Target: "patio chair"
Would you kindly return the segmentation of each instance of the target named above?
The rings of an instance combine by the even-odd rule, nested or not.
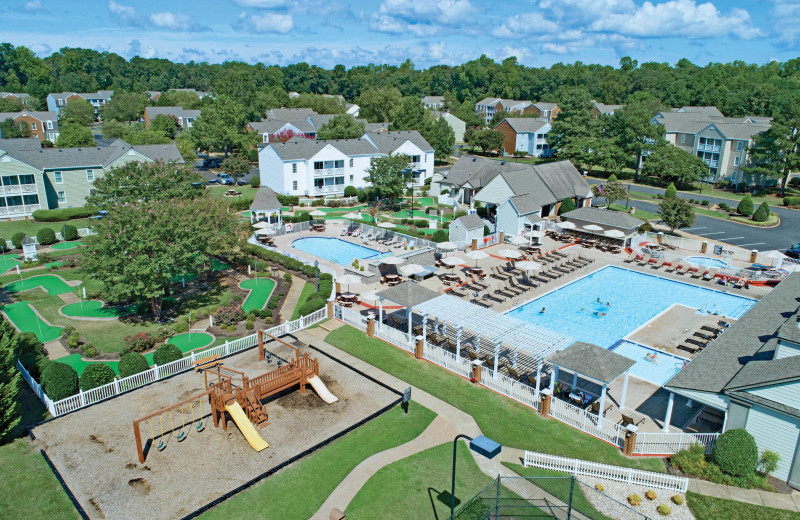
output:
[[[534,388],[536,388],[536,379],[534,375],[532,378],[531,374],[525,374],[524,377],[528,384]]]
[[[703,340],[709,341],[715,338],[717,336],[715,335],[711,335],[701,332],[697,331],[693,333],[693,336],[701,338]]]
[[[700,347],[694,347],[682,344],[677,346],[677,349],[683,350],[689,353],[694,355],[695,354],[702,350],[702,348]]]
[[[600,410],[600,405],[599,401],[595,401],[591,403],[590,412],[595,414],[598,415]],[[603,417],[605,417],[608,410],[609,410],[614,406],[610,404],[606,406],[606,407],[603,411]]]
[[[622,413],[621,417],[622,417],[620,422],[624,428],[624,426],[632,425],[637,426],[645,422],[645,418],[641,418],[638,422],[634,421],[634,419],[632,416],[628,416]]]
[[[521,380],[522,377],[521,374],[516,371],[513,367],[505,365],[505,367],[507,370],[510,376],[516,380]]]
[[[392,321],[396,328],[401,329],[406,325],[406,323],[403,319],[403,321],[397,319],[394,315],[390,315],[389,317],[390,317]]]
[[[708,340],[700,341],[696,339],[692,338],[687,338],[686,340],[685,338],[685,343],[689,343],[697,346],[701,348],[701,349],[706,347],[709,342]]]
[[[717,335],[721,333],[724,329],[723,327],[714,327],[706,325],[704,325],[700,327],[701,329],[712,333],[712,334]]]

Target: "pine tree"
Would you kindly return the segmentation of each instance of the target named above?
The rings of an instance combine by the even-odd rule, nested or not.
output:
[[[673,198],[677,197],[677,191],[674,185],[674,183],[670,183],[670,185],[666,188],[664,196],[664,198]]]
[[[562,203],[559,209],[559,215],[564,214],[577,208],[574,202],[571,198],[565,198]]]
[[[16,367],[16,361],[18,357],[18,343],[14,341],[14,328],[7,322],[3,322],[0,326],[0,441],[7,439],[11,432],[19,423],[21,419],[21,410],[20,399],[22,376]]]
[[[767,222],[769,219],[771,211],[769,206],[765,200],[758,208],[754,213],[752,219],[756,222]]]
[[[737,207],[737,212],[744,216],[751,216],[754,211],[754,205],[750,194],[748,192],[740,202]]]

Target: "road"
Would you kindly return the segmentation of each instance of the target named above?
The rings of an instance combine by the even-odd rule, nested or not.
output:
[[[800,242],[800,211],[775,206],[771,206],[772,211],[780,216],[781,223],[778,227],[770,228],[757,228],[725,220],[698,214],[692,227],[680,230],[703,237],[710,241],[727,243],[734,246],[762,251],[777,249],[784,250],[790,245]],[[716,204],[723,202],[732,205],[736,201],[697,194],[677,193],[682,198],[706,199]],[[656,213],[659,209],[655,203],[637,200],[631,202],[636,208]],[[632,190],[652,194],[664,194],[663,189],[646,186],[637,185],[629,187]],[[591,184],[604,183],[606,180],[590,178],[586,180]]]

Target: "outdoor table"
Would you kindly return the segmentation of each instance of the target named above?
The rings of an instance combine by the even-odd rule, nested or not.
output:
[[[453,282],[458,282],[459,278],[457,274],[453,273],[448,273],[443,276],[443,281],[448,285]]]
[[[356,296],[354,293],[348,293],[350,292],[341,294],[341,298],[344,300],[350,300],[350,301],[354,300]]]
[[[588,404],[591,400],[591,399],[588,395],[584,394],[582,398],[580,394],[570,393],[569,392],[569,397],[572,401],[577,403],[580,402],[582,406]]]
[[[475,275],[482,276],[483,274],[483,269],[479,267],[472,267],[471,269],[470,267],[470,272]]]
[[[387,284],[390,286],[398,285],[401,281],[401,279],[399,275],[395,274],[388,274],[385,276]]]

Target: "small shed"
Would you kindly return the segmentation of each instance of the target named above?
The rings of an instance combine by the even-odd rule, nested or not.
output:
[[[468,215],[462,216],[453,221],[449,228],[449,241],[457,243],[465,243],[468,247],[475,240],[482,241],[484,234],[484,222],[478,215],[473,213]]]
[[[257,191],[250,207],[251,217],[251,222],[256,222],[262,220],[272,223],[277,223],[279,227],[282,225],[281,211],[282,205],[279,201],[274,191],[270,187],[262,186]]]
[[[22,248],[23,248],[24,258],[27,261],[37,261],[36,243],[36,239],[26,235],[21,242]]]

